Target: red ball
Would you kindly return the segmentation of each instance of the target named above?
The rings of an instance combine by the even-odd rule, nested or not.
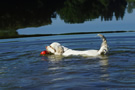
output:
[[[44,55],[49,53],[45,50],[46,51],[43,51],[39,54]]]

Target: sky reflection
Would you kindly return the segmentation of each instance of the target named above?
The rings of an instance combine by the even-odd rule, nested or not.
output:
[[[77,24],[70,24],[64,23],[64,21],[59,18],[59,17],[58,15],[56,19],[52,19],[52,23],[51,25],[43,26],[37,28],[33,27],[34,28],[29,28],[19,29],[17,30],[20,35],[25,34],[25,35],[34,34],[58,34],[62,33],[77,32],[89,32],[104,31],[112,31],[127,30],[134,30],[135,28],[135,24],[134,26],[135,20],[134,16],[135,14],[135,9],[134,9],[132,14],[127,12],[127,11],[126,9],[125,15],[123,19],[124,20],[118,20],[118,22],[115,18],[115,15],[112,20],[113,21],[101,21],[101,17],[97,19],[95,19],[92,21],[87,21],[83,23]]]

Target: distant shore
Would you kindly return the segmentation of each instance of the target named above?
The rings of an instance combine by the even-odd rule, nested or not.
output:
[[[54,34],[40,34],[26,35],[19,35],[6,37],[0,37],[0,39],[4,39],[13,38],[18,38],[31,37],[35,37],[46,36],[50,36],[63,35],[71,35],[84,34],[92,34],[105,33],[120,33],[131,32],[135,32],[135,30],[131,30],[125,31],[126,30],[122,30],[120,31],[108,31],[94,32],[76,32],[68,33]]]

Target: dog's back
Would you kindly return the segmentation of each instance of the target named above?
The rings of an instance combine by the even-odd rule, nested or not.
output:
[[[65,56],[76,55],[89,56],[96,56],[100,55],[105,54],[108,52],[108,47],[106,39],[102,34],[98,34],[98,36],[100,36],[102,40],[102,42],[101,46],[99,50],[88,50],[82,51],[69,49],[65,52],[62,54]]]

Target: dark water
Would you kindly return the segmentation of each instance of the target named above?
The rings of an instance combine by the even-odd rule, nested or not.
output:
[[[0,88],[1,90],[5,89],[12,90],[22,90],[26,89],[31,90],[44,90],[48,89],[52,90],[53,89],[57,90],[64,89],[79,89],[77,90],[84,89],[134,89],[135,87],[135,59],[134,61],[135,53],[135,38],[134,33],[120,33],[116,34],[104,34],[107,38],[110,49],[108,55],[99,57],[83,57],[79,56],[71,57],[59,57],[52,55],[44,56],[40,56],[39,54],[43,49],[44,51],[44,46],[48,45],[52,42],[56,41],[67,47],[74,49],[82,50],[91,49],[97,49],[100,47],[101,41],[99,37],[95,37],[96,35],[95,34],[81,35],[73,35],[66,36],[66,34],[62,40],[60,36],[56,36],[32,38],[5,39],[0,41],[0,47],[2,47],[0,53]]]
[[[119,90],[119,89],[123,90],[135,89],[135,28],[135,17],[134,19],[135,11],[135,0],[22,0],[6,0],[2,0],[0,4],[0,69],[0,90],[69,90],[101,90],[114,89]],[[99,49],[101,43],[101,39],[95,35],[99,33],[105,35],[107,39],[109,47],[109,52],[106,56],[92,57],[84,57],[78,56],[62,57],[53,55],[41,56],[39,55],[41,51],[45,50],[45,46],[46,46],[53,42],[58,42],[67,47],[73,49],[80,50],[95,49]],[[24,38],[17,38],[19,37],[26,37]]]

